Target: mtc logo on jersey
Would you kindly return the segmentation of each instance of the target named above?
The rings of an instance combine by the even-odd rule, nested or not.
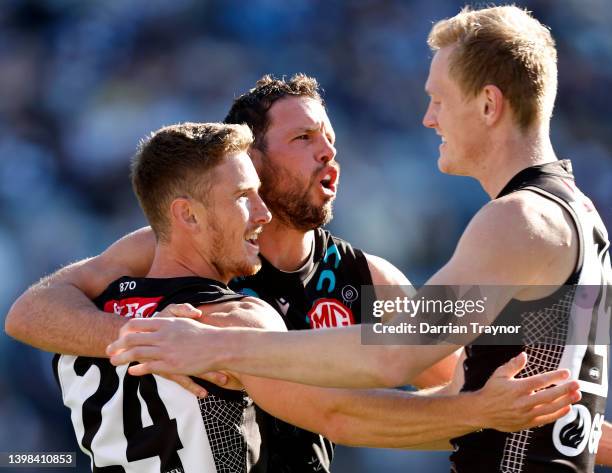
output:
[[[120,316],[130,318],[147,318],[152,316],[156,309],[159,302],[163,297],[146,298],[144,297],[134,297],[118,300],[109,300],[104,305],[104,311],[107,312],[114,313]]]
[[[323,298],[316,301],[312,308],[308,313],[308,318],[310,323],[310,327],[314,329],[349,326],[354,324],[354,318],[351,310],[336,299],[328,298]]]

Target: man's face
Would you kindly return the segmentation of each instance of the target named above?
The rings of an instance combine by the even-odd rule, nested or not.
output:
[[[438,163],[439,170],[447,174],[470,175],[474,164],[478,162],[486,140],[486,132],[475,99],[465,97],[458,85],[449,75],[449,57],[454,47],[450,46],[437,51],[431,63],[429,75],[425,87],[426,92],[430,97],[430,102],[423,120],[424,126],[435,129],[436,133],[441,136],[442,142],[439,148],[440,153]]]
[[[270,221],[271,215],[258,193],[260,182],[251,160],[245,151],[228,157],[213,171],[211,188],[208,200],[204,207],[203,220],[207,228],[199,237],[207,241],[201,247],[208,248],[207,258],[224,280],[228,280],[238,276],[254,275],[261,267],[257,237],[263,226]]]
[[[328,223],[332,217],[332,203],[335,198],[339,175],[339,166],[335,161],[336,151],[334,147],[335,134],[324,108],[318,101],[303,97],[285,97],[275,102],[268,111],[269,126],[265,135],[265,151],[254,150],[252,154],[262,183],[261,195],[276,219],[296,229],[306,231]]]

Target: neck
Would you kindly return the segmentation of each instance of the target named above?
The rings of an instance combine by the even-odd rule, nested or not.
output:
[[[152,265],[146,277],[155,278],[165,278],[194,276],[212,279],[226,284],[230,281],[227,277],[223,277],[207,260],[194,245],[185,244],[181,245],[174,242],[164,243],[158,242],[156,246],[155,253]]]
[[[276,268],[288,272],[297,270],[302,266],[309,256],[311,251],[314,237],[314,230],[307,231],[297,230],[282,223],[273,218],[271,222],[265,226],[259,238],[260,253]]]
[[[514,176],[523,169],[536,165],[552,162],[558,160],[551,144],[547,126],[523,132],[511,126],[511,131],[507,133],[499,133],[490,137],[486,153],[479,169],[473,174],[490,198],[494,199]]]

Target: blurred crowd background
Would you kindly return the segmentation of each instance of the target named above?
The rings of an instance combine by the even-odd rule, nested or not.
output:
[[[456,14],[464,2],[452,0],[423,1],[223,0],[38,1],[2,0],[0,11],[0,322],[14,299],[31,283],[69,262],[98,253],[124,234],[145,224],[129,183],[128,163],[139,139],[158,127],[182,121],[222,121],[233,98],[250,88],[264,73],[289,76],[298,71],[316,76],[322,84],[335,132],[342,174],[332,231],[367,251],[388,258],[419,285],[451,255],[462,229],[487,197],[474,180],[440,175],[436,166],[439,138],[420,124],[428,100],[423,91],[431,55],[425,41],[433,21]],[[551,28],[559,50],[559,94],[551,133],[559,156],[573,159],[578,184],[590,195],[610,230],[612,222],[612,13],[609,0],[518,0]],[[1,334],[0,339],[0,451],[75,451],[77,445],[51,372],[50,355],[24,346]],[[335,472],[448,471],[447,453],[414,453],[385,450],[339,449]],[[88,471],[88,464],[80,457],[78,471]]]

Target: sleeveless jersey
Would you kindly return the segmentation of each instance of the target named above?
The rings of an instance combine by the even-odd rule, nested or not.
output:
[[[117,473],[223,473],[268,472],[267,457],[258,422],[260,416],[251,400],[244,392],[227,390],[194,378],[210,392],[205,399],[199,399],[174,383],[156,375],[132,376],[127,373],[128,366],[113,367],[107,359],[57,354],[54,358],[54,371],[62,392],[63,403],[71,410],[71,418],[80,447],[91,459],[92,472]],[[205,304],[244,298],[217,281],[196,277],[187,277],[163,279],[123,277],[114,282],[94,301],[100,309],[127,317],[149,317],[171,303],[190,303],[195,307]]]
[[[373,284],[367,262],[362,251],[354,248],[348,243],[331,235],[328,231],[319,228],[315,230],[314,247],[308,260],[299,271],[288,273],[277,269],[262,257],[262,268],[255,276],[233,280],[230,287],[243,294],[258,297],[272,305],[281,315],[289,330],[348,326],[361,322],[361,286]],[[266,414],[271,427],[268,431],[270,435],[269,451],[271,471],[282,473],[306,472],[329,472],[333,454],[333,443],[322,436],[293,426]]]
[[[505,433],[489,429],[469,434],[453,440],[455,451],[451,456],[452,472],[502,472],[506,473],[567,472],[585,473],[593,471],[596,450],[601,436],[607,394],[609,346],[596,344],[595,334],[609,334],[612,297],[612,276],[607,232],[591,201],[576,188],[570,161],[564,160],[525,169],[515,176],[500,193],[499,197],[521,190],[531,191],[554,201],[564,208],[573,221],[579,238],[579,258],[575,271],[561,288],[549,297],[533,301],[520,301],[513,299],[499,315],[500,319],[520,314],[526,337],[542,340],[538,333],[547,333],[549,342],[520,346],[501,346],[473,345],[466,347],[467,357],[464,364],[465,382],[462,391],[473,391],[482,387],[496,368],[524,350],[528,355],[528,364],[516,377],[524,377],[560,368],[568,368],[572,378],[579,381],[582,398],[567,415],[552,424],[512,433]],[[582,309],[577,301],[582,295],[580,286],[589,287],[594,296],[589,309]]]

